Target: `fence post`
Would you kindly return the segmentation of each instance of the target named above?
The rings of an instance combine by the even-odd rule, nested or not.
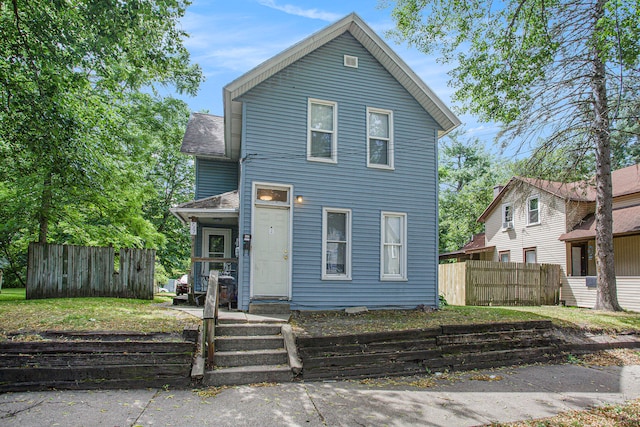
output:
[[[207,366],[212,367],[214,362],[214,352],[215,326],[218,316],[218,271],[212,270],[210,272],[209,279],[203,312],[203,332],[201,354],[206,355],[207,361]]]

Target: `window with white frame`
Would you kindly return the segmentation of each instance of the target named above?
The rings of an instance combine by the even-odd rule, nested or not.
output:
[[[533,196],[528,199],[527,204],[527,212],[528,210],[527,223],[529,225],[538,224],[540,223],[539,208],[539,196]]]
[[[308,130],[307,153],[307,159],[309,160],[333,163],[337,163],[337,105],[335,102],[312,99],[309,99],[308,106]]]
[[[322,252],[323,256],[322,263],[323,267],[322,276],[322,280],[347,280],[351,279],[351,210],[347,209],[323,208],[323,229]]]
[[[503,204],[502,207],[502,229],[504,230],[513,229],[513,205],[509,203],[507,204]]]
[[[407,236],[406,227],[407,215],[404,213],[382,212],[381,231],[381,280],[407,280],[407,241],[406,243]]]
[[[393,169],[394,165],[393,123],[392,111],[372,108],[367,108],[367,166],[376,168]]]

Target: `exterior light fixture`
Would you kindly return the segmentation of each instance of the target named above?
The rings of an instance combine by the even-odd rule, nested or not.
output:
[[[303,202],[303,196],[301,195],[296,195],[296,202],[301,203]]]

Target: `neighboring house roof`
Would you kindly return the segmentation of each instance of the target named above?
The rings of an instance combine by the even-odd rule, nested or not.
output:
[[[225,124],[225,138],[228,157],[237,158],[239,150],[242,115],[241,103],[234,100],[293,63],[347,32],[360,42],[379,62],[416,100],[434,119],[440,127],[439,135],[443,136],[458,126],[461,122],[435,94],[383,40],[356,14],[353,13],[310,36],[268,60],[231,82],[223,88]]]
[[[640,191],[640,163],[635,165],[631,166],[612,172],[612,177],[613,197],[618,197],[630,194],[639,193]]]
[[[545,180],[532,178],[518,177],[513,177],[494,199],[477,220],[483,223],[492,211],[501,201],[508,191],[520,183],[524,183],[549,193],[566,200],[582,202],[595,202],[596,197],[596,193],[594,184],[595,178],[589,180],[566,183]],[[640,192],[640,164],[639,164],[620,169],[612,172],[612,179],[613,197],[617,197]]]
[[[169,210],[182,221],[186,223],[191,217],[210,217],[237,216],[239,211],[239,203],[238,190],[229,192],[181,204]]]
[[[468,254],[488,251],[493,250],[496,246],[486,247],[485,233],[479,233],[472,236],[472,239],[468,242],[459,250],[441,254],[439,255],[439,259],[443,260],[444,259],[457,258],[463,255]]]
[[[635,234],[640,234],[640,205],[633,206],[615,209],[612,211],[613,215],[613,235],[617,236]],[[595,234],[596,222],[594,213],[586,217],[571,231],[560,236],[559,240],[565,241],[589,239],[590,238],[595,238]]]
[[[182,153],[193,155],[220,158],[225,158],[224,129],[224,117],[200,113],[192,113],[189,119],[183,139],[181,149]]]

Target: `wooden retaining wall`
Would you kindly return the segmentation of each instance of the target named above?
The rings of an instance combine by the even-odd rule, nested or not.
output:
[[[353,378],[398,375],[407,375],[446,370],[465,370],[550,360],[559,356],[557,341],[551,334],[551,321],[532,321],[530,322],[504,323],[481,325],[452,325],[429,329],[396,332],[376,333],[331,337],[297,337],[297,346],[304,365],[302,376],[305,380]]]
[[[558,304],[561,279],[560,265],[549,264],[503,263],[499,262],[470,260],[463,263],[439,264],[439,291],[445,298],[449,304],[456,305],[485,306],[491,305],[500,306],[529,306]]]
[[[113,297],[147,299],[153,299],[155,250],[143,249],[120,249],[119,254],[119,272],[115,268],[116,259],[113,247],[93,247],[31,243],[29,247],[26,294],[26,299],[69,297]]]
[[[162,387],[185,388],[191,385],[190,374],[193,356],[196,349],[196,331],[186,331],[182,335],[156,333],[150,334],[98,332],[76,333],[40,333],[44,341],[21,342],[8,340],[0,343],[0,392],[57,389],[110,389]]]

